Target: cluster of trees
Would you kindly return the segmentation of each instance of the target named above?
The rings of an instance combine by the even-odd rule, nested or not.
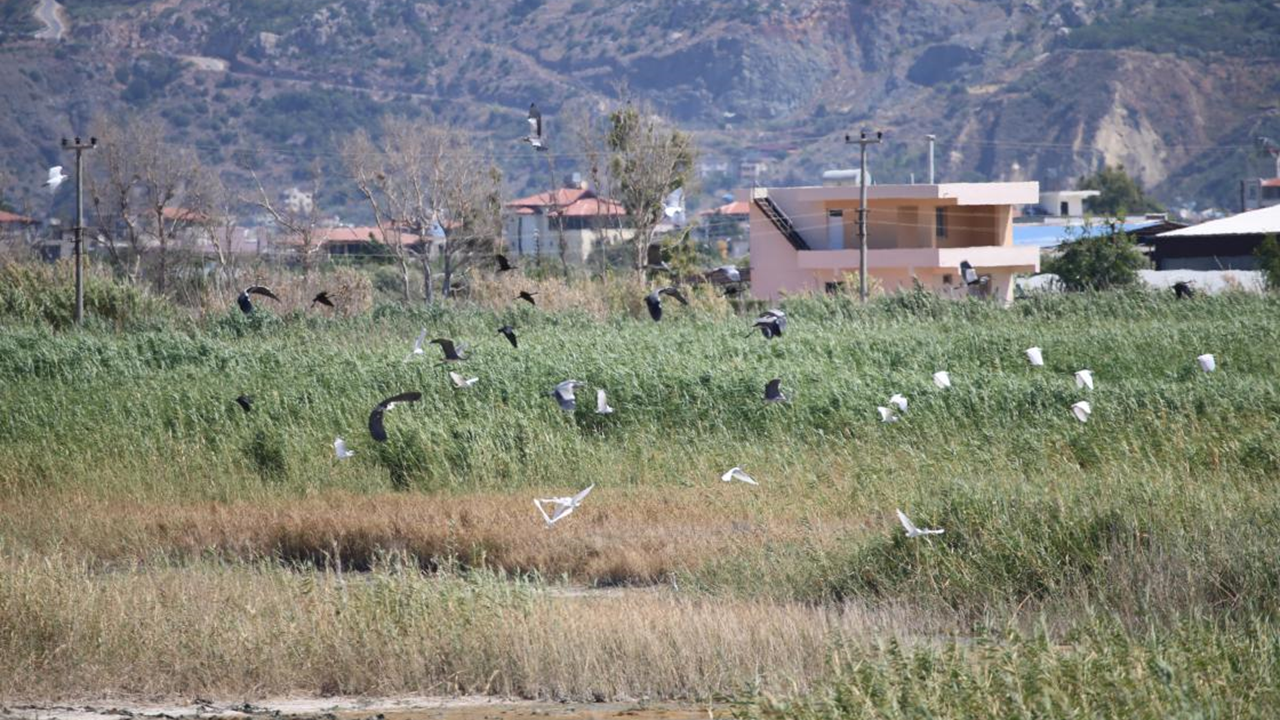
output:
[[[230,242],[238,229],[236,217],[250,206],[269,217],[305,276],[311,271],[328,227],[321,191],[345,186],[361,199],[378,232],[372,239],[398,265],[401,297],[407,302],[415,295],[412,276],[420,270],[422,295],[428,303],[451,294],[459,277],[491,263],[502,247],[503,179],[490,149],[477,144],[468,132],[443,126],[424,118],[387,115],[371,129],[356,128],[340,144],[339,161],[328,166],[317,161],[293,172],[312,202],[280,203],[281,189],[266,188],[255,169],[262,158],[246,159],[241,168],[252,180],[249,190],[229,188],[215,170],[202,164],[196,151],[167,139],[162,121],[142,116],[97,120],[92,128],[100,146],[87,159],[85,200],[90,234],[118,276],[172,295],[174,279],[192,272],[188,243],[194,242],[212,250],[217,288],[234,280],[235,261]],[[555,188],[557,156],[586,157],[590,182],[599,194],[616,198],[627,212],[626,264],[640,272],[647,262],[646,251],[663,216],[664,200],[673,190],[689,185],[697,155],[691,136],[672,127],[644,105],[627,103],[610,112],[585,117],[548,152],[530,151],[532,158],[545,159]]]

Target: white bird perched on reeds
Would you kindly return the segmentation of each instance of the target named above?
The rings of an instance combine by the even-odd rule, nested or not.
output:
[[[459,389],[466,389],[471,387],[477,383],[479,378],[466,378],[456,372],[450,371],[449,376],[455,387]]]
[[[608,405],[606,391],[602,388],[597,388],[597,403],[596,414],[605,415],[614,413],[614,408]]]
[[[1083,423],[1088,421],[1092,411],[1091,404],[1087,401],[1079,401],[1071,406],[1071,411],[1077,420]]]
[[[724,482],[731,482],[737,480],[752,485],[758,485],[757,481],[744,472],[740,467],[735,466],[723,474],[720,479]]]
[[[1074,373],[1074,376],[1077,388],[1087,388],[1090,390],[1094,390],[1093,376],[1092,371],[1088,369],[1083,369]]]
[[[412,349],[407,355],[404,360],[405,363],[411,360],[416,356],[423,355],[424,353],[424,348],[423,348],[426,338],[428,332],[426,328],[423,328],[415,341]]]
[[[1216,360],[1214,354],[1202,354],[1196,358],[1199,365],[1204,372],[1213,372],[1216,368]]]
[[[548,528],[569,515],[576,509],[593,489],[594,483],[586,489],[571,497],[550,498],[542,499],[534,499],[534,503],[544,518]],[[550,515],[546,511],[545,505],[555,506]]]
[[[62,166],[55,166],[49,169],[47,179],[42,187],[48,188],[51,193],[56,191],[61,184],[68,179],[68,176],[64,175]]]
[[[877,409],[879,415],[882,422],[889,423],[897,422],[899,418],[894,412],[893,410],[888,407],[882,406],[878,406]]]
[[[905,531],[908,538],[913,538],[917,537],[944,533],[944,529],[918,528],[899,508],[896,512],[897,516]]]
[[[333,443],[334,450],[338,460],[342,460],[350,458],[355,454],[354,451],[348,449],[343,438],[339,437],[336,437]]]
[[[908,401],[906,397],[900,394],[894,394],[888,400],[889,404],[895,406],[902,412],[906,412],[908,407]]]
[[[946,371],[939,371],[932,374],[933,381],[936,387],[940,389],[946,389],[951,387],[951,381],[949,373]]]
[[[1027,358],[1032,366],[1043,366],[1044,364],[1041,347],[1031,347],[1024,351]]]

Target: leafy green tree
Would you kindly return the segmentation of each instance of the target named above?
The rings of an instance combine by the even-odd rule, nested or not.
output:
[[[1102,290],[1133,285],[1138,281],[1138,270],[1148,267],[1148,262],[1131,240],[1116,224],[1111,223],[1105,232],[1094,235],[1087,234],[1064,245],[1060,255],[1045,263],[1045,271],[1058,275],[1066,289],[1073,291],[1092,290]]]
[[[1114,167],[1105,166],[1094,174],[1079,178],[1078,189],[1100,191],[1100,196],[1086,200],[1086,208],[1089,212],[1110,217],[1122,217],[1130,213],[1138,214],[1152,212],[1164,212],[1163,206],[1155,200],[1147,195],[1139,182],[1128,174],[1123,165]]]
[[[1259,268],[1263,273],[1268,287],[1273,290],[1280,290],[1280,242],[1275,234],[1267,235],[1256,249],[1254,254],[1259,260]]]

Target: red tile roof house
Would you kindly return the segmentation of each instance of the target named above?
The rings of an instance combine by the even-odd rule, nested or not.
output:
[[[567,263],[584,264],[605,245],[611,245],[632,239],[635,233],[620,202],[600,197],[585,187],[571,187],[538,194],[507,203],[504,224],[504,235],[509,255],[530,256],[540,253],[545,257],[559,259],[562,223]]]
[[[1013,219],[1016,207],[1039,202],[1038,182],[1015,183],[954,183],[931,185],[873,185],[868,188],[868,242],[867,265],[870,286],[888,292],[912,289],[916,281],[940,294],[960,296],[972,294],[961,278],[959,263],[967,260],[981,276],[989,277],[981,292],[1009,302],[1013,298],[1013,275],[1039,272],[1040,248],[1013,245]],[[859,259],[857,224],[860,188],[854,183],[819,186],[758,188],[740,191],[740,197],[750,203],[750,254],[753,296],[775,300],[782,294],[840,287],[856,294]]]

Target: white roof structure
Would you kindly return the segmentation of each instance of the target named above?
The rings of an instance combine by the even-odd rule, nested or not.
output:
[[[1229,217],[1160,234],[1156,238],[1202,237],[1209,237],[1231,235],[1260,235],[1280,233],[1280,205],[1245,212]]]

